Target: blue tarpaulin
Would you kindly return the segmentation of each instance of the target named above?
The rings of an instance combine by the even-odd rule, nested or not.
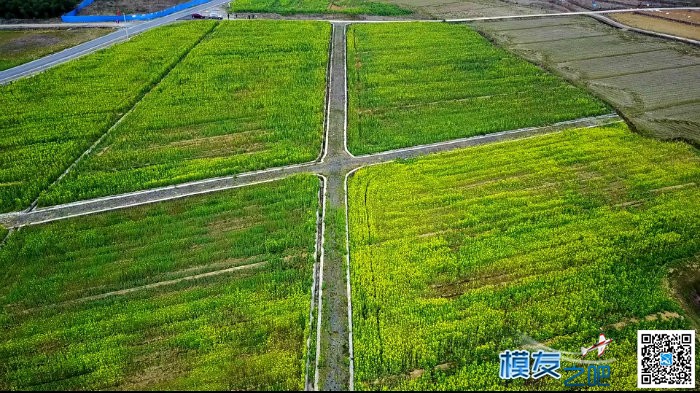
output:
[[[62,21],[68,23],[85,23],[108,22],[141,21],[150,20],[169,15],[182,10],[209,2],[210,0],[191,0],[164,10],[146,14],[114,15],[89,15],[79,16],[78,14],[80,11],[94,2],[94,0],[83,0],[75,9],[67,13],[62,16]]]

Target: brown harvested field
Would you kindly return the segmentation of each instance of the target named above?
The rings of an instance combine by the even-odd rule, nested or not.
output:
[[[654,10],[656,11],[639,12],[639,14],[658,17],[664,19],[672,20],[695,25],[700,25],[700,11],[694,10],[666,10],[668,11]]]
[[[686,7],[697,7],[698,5],[697,0],[567,0],[566,3],[590,10],[608,10],[632,8],[651,8]],[[551,2],[555,2],[557,0],[550,0]]]
[[[0,70],[4,70],[36,59],[102,36],[113,31],[112,29],[102,28],[77,28],[75,29],[42,29],[20,30],[0,30]]]
[[[440,19],[455,19],[479,17],[490,17],[516,15],[525,15],[562,12],[585,9],[607,10],[629,8],[660,7],[683,7],[698,6],[697,0],[388,0],[389,2],[414,11],[420,16],[428,16]],[[596,7],[592,7],[595,1]]]
[[[457,19],[462,18],[496,16],[533,14],[547,12],[552,12],[552,6],[550,1],[544,0],[389,0],[390,2],[405,8],[416,11],[418,15],[423,15],[441,19]]]
[[[532,61],[563,76],[577,84],[586,87],[621,111],[640,132],[666,139],[682,138],[700,145],[700,48],[691,45],[613,28],[591,18],[580,16],[536,18],[507,21],[485,21],[472,23],[476,28],[493,40]]]
[[[696,40],[700,40],[700,12],[696,11],[661,11],[657,12],[637,13],[618,13],[609,15],[612,19],[629,26],[651,31],[684,37]]]
[[[149,13],[159,11],[189,1],[187,0],[96,0],[78,14],[83,15],[115,15],[119,11],[123,14],[138,14]]]

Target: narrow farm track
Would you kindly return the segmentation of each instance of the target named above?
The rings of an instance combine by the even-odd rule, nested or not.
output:
[[[193,275],[171,280],[155,282],[151,284],[109,292],[91,296],[84,297],[60,303],[34,308],[23,310],[20,313],[25,314],[30,313],[35,311],[52,307],[58,307],[72,304],[83,303],[118,296],[122,296],[146,290],[173,285],[188,281],[194,281],[206,278],[232,273],[243,270],[254,269],[265,265],[265,261],[246,265],[239,266]]]
[[[322,273],[323,296],[320,322],[321,326],[319,363],[316,384],[316,390],[348,390],[351,379],[347,361],[349,351],[346,285],[343,253],[344,249],[344,225],[339,225],[337,219],[344,210],[343,178],[346,164],[353,161],[350,155],[345,149],[345,140],[347,91],[345,66],[346,60],[346,23],[333,23],[332,31],[326,132],[324,157],[319,167],[327,181],[326,196],[327,208],[324,245],[325,257]]]

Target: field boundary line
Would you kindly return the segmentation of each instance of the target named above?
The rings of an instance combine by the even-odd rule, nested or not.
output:
[[[558,42],[567,41],[571,40],[573,38],[561,37],[556,37],[556,38],[541,40],[518,42],[511,42],[516,46],[524,45],[528,45],[542,43]],[[603,32],[587,35],[582,35],[574,37],[573,39],[583,39],[601,37],[608,36],[611,34]]]
[[[550,129],[556,130],[560,128],[566,128],[569,126],[576,128],[575,124],[591,121],[597,121],[609,119],[617,121],[621,120],[617,113],[609,113],[604,115],[580,118],[559,122],[547,126],[531,127],[527,127],[518,129],[502,131],[462,138],[454,139],[446,141],[401,148],[358,156],[356,158],[361,159],[372,158],[381,156],[413,151],[453,145],[484,139],[491,139],[509,135],[514,135],[536,131],[542,131]],[[597,127],[608,123],[596,124]]]
[[[196,47],[221,24],[216,23],[201,36],[180,56],[171,64],[167,66],[163,73],[159,76],[155,82],[148,85],[142,93],[137,96],[136,100],[129,110],[122,115],[85,151],[68,166],[63,173],[46,187],[43,191],[48,191],[65,177],[76,166],[97,147],[101,144],[103,140],[127,118],[142,103],[144,99],[166,79],[176,67],[182,63]],[[30,212],[35,209],[41,197],[41,191],[26,211]]]
[[[104,299],[115,296],[121,296],[145,290],[172,285],[187,281],[194,281],[203,278],[213,277],[242,270],[253,269],[264,265],[268,263],[264,261],[240,266],[236,266],[224,269],[183,277],[171,280],[162,281],[150,284],[94,295],[66,301],[54,304],[26,309],[19,312],[22,314],[27,314],[37,310],[87,302]]]
[[[319,254],[320,250],[323,246],[321,229],[322,223],[322,217],[321,210],[323,201],[323,192],[325,185],[325,178],[319,175],[319,183],[320,185],[318,195],[319,207],[316,212],[316,234],[314,254],[313,278],[309,316],[309,324],[310,330],[307,339],[307,343],[306,354],[307,358],[306,362],[305,379],[305,391],[312,391],[317,390],[313,384],[310,384],[310,370],[311,340],[314,333],[312,330],[314,319],[313,314],[316,304],[316,296],[319,286],[318,282]],[[317,347],[320,344],[316,343]],[[318,326],[317,330],[321,328]]]
[[[638,51],[621,53],[609,55],[603,55],[580,58],[572,60],[568,60],[558,63],[561,64],[572,63],[593,60],[626,56],[649,53],[652,52],[658,52],[661,50],[657,48],[653,49],[650,49]],[[669,49],[660,49],[663,50],[671,50]]]
[[[649,112],[654,111],[666,109],[674,107],[682,106],[686,105],[693,104],[700,102],[700,98],[692,98],[694,99],[690,99],[676,102],[671,104],[667,103],[656,106],[645,108],[645,112]]]
[[[695,64],[690,64],[675,66],[668,66],[656,69],[628,72],[595,78],[590,78],[590,80],[595,82],[600,81],[607,79],[629,76],[633,76],[648,73],[668,70],[673,69],[681,69],[700,66],[700,62]],[[676,106],[676,103],[675,103],[669,106]],[[695,99],[691,100],[695,102]],[[680,104],[683,105],[682,101]]]
[[[323,273],[325,253],[325,217],[327,197],[327,187],[328,179],[323,175],[318,175],[323,179],[321,215],[321,246],[320,251],[319,274],[318,306],[317,321],[317,339],[315,366],[314,385],[315,390],[319,391],[319,364],[321,352],[322,313],[323,277]]]
[[[332,73],[331,66],[333,62],[334,35],[335,29],[335,24],[331,23],[331,31],[329,41],[329,51],[328,62],[326,68],[326,95],[324,117],[325,115],[324,124],[324,129],[321,154],[320,159],[317,159],[318,162],[323,163],[328,155],[329,124],[330,122],[330,103],[331,95]]]
[[[349,369],[349,391],[354,391],[354,355],[353,332],[352,305],[350,274],[350,252],[349,217],[349,205],[348,184],[350,176],[360,169],[366,166],[362,166],[349,171],[345,176],[344,186],[345,194],[345,214],[346,244],[346,277],[348,305],[348,317]]]

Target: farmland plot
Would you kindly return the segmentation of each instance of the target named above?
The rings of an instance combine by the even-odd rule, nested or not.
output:
[[[562,380],[548,378],[504,384],[499,378],[499,352],[524,347],[529,337],[559,351],[576,352],[592,343],[601,330],[615,340],[606,353],[606,359],[616,359],[612,366],[611,386],[616,389],[636,388],[636,351],[637,329],[692,328],[686,314],[661,283],[671,267],[682,267],[689,258],[700,256],[700,153],[685,143],[656,141],[631,133],[623,123],[596,128],[572,130],[526,140],[479,147],[363,169],[356,173],[349,183],[349,211],[356,387],[367,389],[562,389]],[[562,371],[572,363],[563,362]]]
[[[612,14],[611,18],[626,25],[652,31],[684,37],[696,40],[700,40],[700,12],[696,11],[661,11],[655,12],[651,11],[646,13],[624,13]]]
[[[700,65],[700,50],[691,45],[613,28],[602,24],[591,18],[573,16],[556,18],[540,18],[518,21],[474,22],[477,29],[507,48],[587,88],[619,110],[635,127],[637,131],[663,139],[682,139],[690,141],[697,145],[700,141],[700,102],[698,96],[700,89],[700,80],[697,76]],[[582,33],[578,36],[561,38],[558,33],[575,25],[576,30]],[[529,34],[536,35],[539,39],[525,42],[522,37]],[[670,117],[664,116],[670,111],[674,114]]]
[[[268,21],[240,21],[221,24],[186,57],[99,145],[64,178],[42,196],[39,203],[48,205],[127,192],[199,179],[310,161],[318,156],[322,143],[326,69],[330,31],[328,23]]]
[[[609,112],[607,106],[587,93],[491,44],[467,26],[425,23],[353,25],[348,30],[348,83],[349,87],[348,146],[353,153],[368,153],[531,126],[537,126]]]
[[[603,67],[599,58],[565,62],[559,65],[565,70],[579,73],[580,76],[585,76],[591,79],[599,79],[610,77],[622,76],[627,73],[634,74],[649,72],[653,75],[653,71],[665,71],[668,69],[686,67],[698,65],[698,60],[682,54],[677,51],[667,49],[662,49],[651,52],[632,53],[624,56],[616,56]],[[680,75],[681,82],[684,76]],[[644,77],[643,73],[640,77]]]
[[[131,41],[60,66],[41,74],[0,87],[0,159],[0,212],[25,208],[55,179],[124,113],[138,101],[143,93],[159,81],[168,70],[203,36],[214,26],[211,22],[172,25],[135,37]]]
[[[529,29],[509,30],[514,33],[511,40],[514,44],[528,44],[546,41],[548,42],[556,40],[561,40],[585,38],[600,36],[607,34],[603,25],[598,29],[593,29],[589,27],[579,26],[575,24],[567,24],[559,26],[551,25],[545,30],[534,28]]]
[[[113,31],[112,29],[92,28],[80,28],[78,29],[50,29],[40,30],[36,29],[28,30],[6,30],[0,31],[0,71],[19,65],[79,44],[100,37]]]
[[[392,16],[409,15],[411,11],[385,1],[380,0],[376,1],[358,0],[285,0],[281,1],[277,0],[239,0],[231,3],[231,12],[253,12],[274,13],[286,15],[291,14],[342,14],[357,15],[364,14],[369,15]]]
[[[309,313],[319,185],[317,176],[304,175],[270,183],[25,228],[14,234],[0,251],[1,282],[0,295],[0,386],[3,390],[188,389],[201,390],[302,389],[306,338],[309,334]]]

